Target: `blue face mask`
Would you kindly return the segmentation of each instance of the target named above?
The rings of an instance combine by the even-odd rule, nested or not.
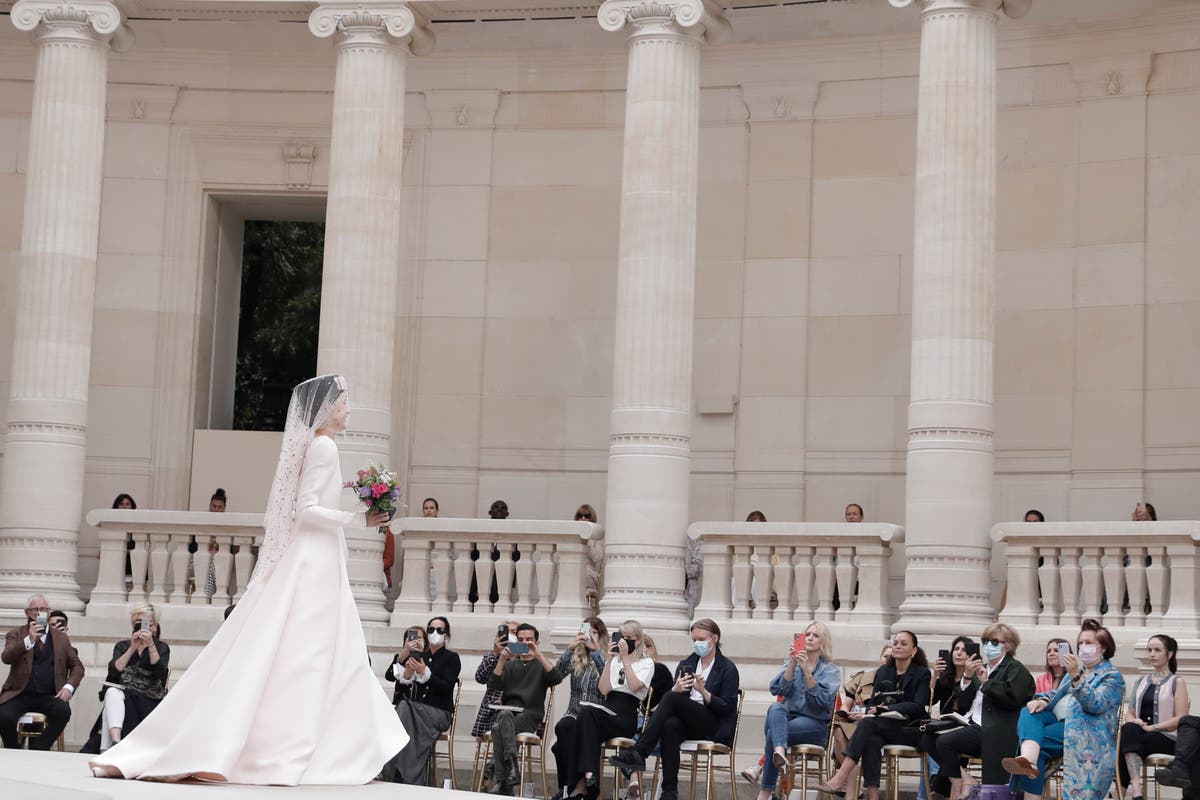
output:
[[[710,640],[704,640],[700,641],[693,641],[692,648],[695,654],[702,658],[707,656],[711,650]]]
[[[985,643],[982,647],[982,652],[987,662],[990,662],[1000,657],[1004,652],[1004,645]]]

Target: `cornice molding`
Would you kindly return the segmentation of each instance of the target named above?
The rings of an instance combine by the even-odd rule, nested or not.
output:
[[[1025,16],[1031,8],[1033,0],[889,0],[890,5],[896,8],[905,8],[916,3],[921,5],[923,13],[938,13],[951,11],[984,11],[994,13],[1000,10],[1009,17],[1015,19]]]

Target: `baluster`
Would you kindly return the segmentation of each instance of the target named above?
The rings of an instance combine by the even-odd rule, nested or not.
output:
[[[1151,605],[1151,611],[1147,619],[1147,623],[1161,623],[1168,612],[1166,601],[1168,588],[1168,575],[1166,559],[1166,548],[1162,546],[1155,546],[1146,548],[1152,563],[1146,568],[1147,590]]]
[[[240,601],[245,592],[253,572],[253,556],[252,549],[254,542],[254,536],[234,536],[232,541],[239,551],[233,555],[235,591],[231,602],[236,603]]]
[[[223,535],[215,537],[217,541],[217,551],[211,555],[216,565],[216,591],[210,601],[213,605],[228,606],[232,599],[229,590],[233,559],[230,549],[232,542],[232,536]]]
[[[403,572],[400,581],[400,590],[394,601],[390,625],[403,627],[409,624],[409,615],[415,612],[425,612],[431,609],[429,594],[430,552],[433,542],[424,531],[404,531],[404,545],[402,549]],[[459,597],[460,602],[465,599],[466,592],[464,588]],[[485,593],[487,588],[480,584]]]
[[[95,605],[104,604],[124,604],[128,595],[124,579],[125,573],[125,563],[129,535],[125,531],[101,526],[98,532],[99,550],[99,561],[96,585],[92,591],[90,603]]]
[[[1189,538],[1182,542],[1168,544],[1165,549],[1167,556],[1163,594],[1168,597],[1162,617],[1162,625],[1188,638],[1195,638],[1200,617],[1197,612],[1196,595],[1197,567],[1196,544]]]
[[[534,548],[532,543],[523,543],[519,545],[521,557],[519,561],[515,562],[516,580],[516,596],[514,600],[514,611],[518,604],[532,612],[535,608],[535,602],[532,579],[535,565],[533,560]]]
[[[1060,616],[1060,625],[1079,625],[1082,619],[1079,608],[1080,592],[1080,581],[1079,548],[1062,548],[1061,553],[1059,574],[1062,587],[1062,612]]]
[[[555,570],[555,545],[551,543],[539,543],[533,548],[537,555],[537,559],[534,563],[534,584],[536,588],[536,607],[531,606],[531,610],[536,610],[542,613],[548,613],[552,612],[551,595]],[[584,599],[587,602],[586,595]]]
[[[444,608],[451,609],[453,605],[449,597],[450,593],[450,575],[452,567],[451,560],[450,543],[446,541],[431,540],[430,545],[432,568],[430,579],[431,583],[429,595],[432,603],[431,608]]]
[[[1126,615],[1123,606],[1125,599],[1125,566],[1126,556],[1123,548],[1112,546],[1105,547],[1100,558],[1100,567],[1102,572],[1104,591],[1108,599],[1108,612],[1102,621],[1106,627],[1117,626],[1125,624]]]
[[[772,615],[770,603],[771,595],[773,590],[771,578],[773,570],[771,547],[759,546],[754,548],[753,574],[757,597],[756,603],[757,607],[753,612],[753,617],[761,619],[769,619]]]
[[[1026,626],[1036,624],[1039,611],[1037,597],[1039,570],[1034,546],[1028,540],[1010,539],[1006,542],[1007,548],[1007,598],[1002,614],[1005,620],[1017,626]]]
[[[166,591],[166,575],[168,559],[167,545],[168,539],[168,534],[162,533],[153,533],[148,535],[149,549],[149,561],[150,567],[148,580],[149,584],[148,596],[151,603],[159,605],[165,604],[167,598]]]
[[[169,536],[170,550],[169,556],[171,565],[172,589],[168,599],[168,603],[182,605],[188,603],[187,578],[187,568],[190,554],[188,550],[189,538],[187,534],[174,533]]]
[[[891,553],[890,546],[880,541],[859,546],[851,560],[852,565],[857,563],[856,581],[859,587],[857,600],[853,605],[850,619],[855,622],[876,625],[891,623],[891,611],[885,606],[888,578],[888,564]]]
[[[129,556],[131,565],[132,583],[129,596],[130,600],[145,598],[146,594],[147,571],[148,565],[148,544],[146,534],[130,534],[135,544],[134,549],[129,551]]]
[[[710,617],[716,619],[725,619],[732,618],[734,596],[732,591],[733,575],[732,560],[734,556],[730,547],[722,543],[701,540],[700,544],[704,567],[701,583],[701,595],[693,614],[694,618]]]
[[[515,564],[513,560],[515,553],[515,547],[507,543],[499,548],[499,559],[493,562],[498,596],[494,611],[507,611],[511,613],[516,611],[512,590],[513,578]],[[484,592],[481,585],[480,590],[481,596]]]
[[[810,546],[796,546],[795,551],[795,562],[793,568],[796,603],[792,619],[803,620],[814,620],[814,548]]]
[[[813,617],[818,620],[831,621],[835,618],[832,605],[833,589],[836,580],[833,561],[836,548],[832,547],[822,546],[816,548],[816,553],[814,559],[814,567],[817,602]]]
[[[1061,599],[1064,594],[1061,590],[1061,558],[1057,549],[1040,547],[1035,549],[1042,563],[1037,569],[1039,580],[1042,608],[1038,619],[1039,624],[1049,626],[1058,625],[1064,607]]]
[[[773,584],[779,603],[772,613],[772,620],[792,620],[792,611],[795,606],[795,594],[792,581],[793,569],[792,561],[793,555],[792,549],[787,547],[776,547],[773,551]]]
[[[1082,549],[1081,567],[1080,567],[1082,586],[1082,603],[1081,614],[1086,617],[1101,618],[1100,609],[1102,598],[1102,575],[1100,565],[1101,548],[1095,547],[1087,547]],[[1120,605],[1122,598],[1108,598],[1108,602]]]
[[[1147,620],[1146,610],[1147,590],[1147,552],[1145,547],[1132,547],[1125,550],[1128,554],[1128,563],[1125,569],[1126,583],[1129,596],[1130,608],[1126,618],[1126,625],[1137,626],[1144,625]]]
[[[468,542],[455,542],[454,547],[453,574],[454,574],[455,598],[450,604],[449,611],[456,611],[469,612],[473,610],[469,601],[469,589],[472,578],[476,576],[476,566],[478,562],[474,561],[470,558],[471,546]]]
[[[857,568],[855,564],[855,547],[838,547],[837,551],[835,571],[836,580],[839,588],[840,609],[836,613],[837,621],[847,621],[852,611],[855,603],[855,594],[857,579]]]
[[[750,589],[751,579],[750,548],[745,546],[733,546],[732,582],[730,589],[733,608],[732,613],[732,619],[750,619]]]
[[[550,579],[545,586],[547,600],[539,602],[548,603],[557,617],[571,619],[574,625],[579,619],[592,613],[587,594],[586,580],[588,551],[587,540],[574,535],[558,540],[556,548],[547,542],[548,552],[552,555]],[[546,581],[546,575],[539,578]],[[557,592],[552,598],[551,591]]]

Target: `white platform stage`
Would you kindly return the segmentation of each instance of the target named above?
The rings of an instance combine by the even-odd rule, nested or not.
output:
[[[97,779],[91,776],[87,766],[89,755],[0,749],[0,798],[7,800],[246,800],[253,798],[319,800],[383,800],[402,797],[406,800],[443,800],[485,796],[472,793],[448,793],[441,789],[374,783],[358,787],[332,786],[276,787],[190,783],[175,784]]]

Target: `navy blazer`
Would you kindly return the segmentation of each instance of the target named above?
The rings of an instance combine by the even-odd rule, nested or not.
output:
[[[718,647],[712,668],[705,682],[706,688],[712,695],[707,706],[717,718],[718,722],[713,740],[731,747],[735,729],[740,678],[736,665],[722,654]],[[678,663],[675,674],[679,674],[679,668],[686,665],[695,670],[701,658],[693,653]]]

